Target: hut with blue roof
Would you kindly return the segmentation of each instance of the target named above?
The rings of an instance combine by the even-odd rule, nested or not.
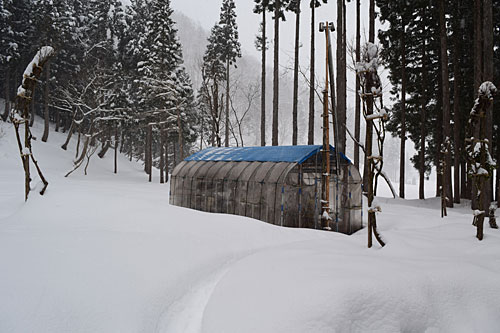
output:
[[[322,200],[322,157],[322,145],[300,146],[231,147],[217,148],[207,148],[188,157],[175,167],[171,176],[170,191],[170,204],[208,212],[241,215],[282,226],[320,229],[322,216],[321,210]],[[330,212],[331,230],[351,234],[362,228],[362,200],[361,177],[359,172],[344,154],[335,154],[335,149],[330,145]]]

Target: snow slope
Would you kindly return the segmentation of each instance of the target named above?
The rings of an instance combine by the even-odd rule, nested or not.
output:
[[[66,152],[59,148],[65,137],[51,131],[48,143],[35,142],[34,151],[49,182],[47,193],[42,197],[33,191],[27,204],[23,202],[23,175],[12,129],[9,124],[0,123],[0,130],[5,133],[0,141],[0,332],[411,332],[498,332],[500,325],[500,232],[486,227],[484,242],[476,241],[469,208],[464,206],[450,210],[449,218],[439,219],[438,200],[409,201],[378,198],[384,211],[379,216],[379,227],[388,244],[385,248],[365,249],[366,230],[351,236],[319,231],[281,228],[243,217],[203,213],[168,205],[168,186],[148,182],[139,164],[120,157],[118,175],[112,173],[112,151],[101,161],[97,156],[91,161],[87,177],[79,170],[68,178],[62,177],[71,167],[74,145]],[[34,134],[40,137],[42,128],[37,119]],[[39,180],[35,178],[33,184],[39,187]]]

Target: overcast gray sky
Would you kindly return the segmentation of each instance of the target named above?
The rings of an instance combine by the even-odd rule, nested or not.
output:
[[[254,0],[235,0],[240,38],[244,54],[253,56],[260,60],[260,54],[254,47],[255,36],[258,32],[261,16],[253,13]],[[218,21],[222,0],[171,0],[172,7],[176,11],[181,12],[195,21],[208,30]],[[320,34],[317,27],[320,21],[333,21],[336,25],[336,11],[337,1],[330,0],[329,3],[316,9],[316,64],[319,77],[323,77],[323,61],[325,53],[324,44],[324,35]],[[287,20],[280,24],[280,65],[292,68],[293,62],[295,23],[295,15],[287,12]],[[301,33],[300,65],[305,69],[309,67],[310,49],[310,17],[309,0],[302,0]],[[355,1],[346,2],[348,43],[354,43],[355,33],[355,20],[356,14]],[[368,33],[368,12],[369,0],[361,0],[361,19],[362,41]],[[348,76],[348,89],[351,97],[348,97],[348,105],[352,104],[355,79],[355,74],[349,71]],[[267,27],[269,42],[273,43],[273,22],[269,13]],[[272,66],[272,44],[267,59],[267,66]],[[336,33],[332,34],[334,40],[333,47],[335,47]]]
[[[253,13],[254,0],[235,0],[237,13],[237,19],[242,47],[246,53],[259,57],[259,53],[255,50],[254,43],[255,35],[257,34],[261,16]],[[173,9],[181,12],[198,22],[205,28],[210,29],[219,18],[219,13],[222,0],[171,0]],[[282,61],[286,62],[287,58],[293,54],[295,26],[295,15],[292,13],[287,13],[287,21],[280,25],[280,46]],[[303,47],[301,48],[302,58],[306,61],[309,56],[310,16],[310,10],[308,6],[309,0],[304,0],[302,4],[301,27],[301,41],[303,41]],[[317,22],[328,20],[336,22],[336,1],[329,0],[332,2],[324,5],[316,10]],[[355,2],[347,2],[347,27],[349,40],[354,38],[355,30]],[[362,13],[363,17],[367,17],[368,9],[368,0],[362,0]],[[273,24],[271,20],[271,15],[268,15],[268,36],[273,37]],[[362,29],[364,29],[365,23],[366,19],[362,21]],[[317,39],[322,37],[317,31]]]
[[[260,53],[255,49],[254,42],[262,16],[253,13],[254,0],[235,0],[240,37],[243,53],[260,59]],[[218,20],[222,0],[171,0],[172,8],[191,18],[209,31]],[[291,67],[293,62],[295,24],[295,15],[287,12],[287,20],[280,25],[280,66]],[[310,17],[309,0],[302,0],[301,35],[300,63],[302,68],[308,68],[309,64],[310,44]],[[327,20],[336,23],[336,11],[337,1],[330,0],[329,3],[316,9],[316,23]],[[355,18],[356,14],[355,1],[346,2],[348,43],[353,43],[355,36]],[[322,59],[324,59],[325,52],[322,41],[324,37],[318,31],[316,26],[316,45],[317,73],[322,73]],[[368,24],[368,14],[369,0],[361,0],[361,21],[362,39],[367,36]],[[267,27],[269,42],[273,43],[273,23],[269,13]],[[352,94],[355,77],[354,73],[348,73],[348,89]],[[272,54],[269,53],[267,66],[272,66]],[[335,47],[336,34],[331,35],[334,39],[333,47]],[[123,0],[127,5],[130,0]]]

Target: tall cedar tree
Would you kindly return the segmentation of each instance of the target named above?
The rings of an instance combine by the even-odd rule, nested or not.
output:
[[[483,18],[482,17],[483,27],[483,81],[488,81],[492,82],[494,78],[494,65],[493,60],[494,54],[493,29],[493,5],[492,0],[483,0],[483,6],[482,10]],[[487,119],[486,120],[487,124],[486,131],[486,138],[489,142],[493,142],[493,104],[488,107],[486,115]],[[486,192],[487,208],[493,200],[493,177],[489,177]],[[493,147],[491,143],[488,147],[491,155],[493,152]],[[498,25],[497,21],[496,25]]]
[[[173,11],[170,4],[170,0],[153,0],[149,5],[149,10],[152,16],[159,18],[147,21],[146,31],[144,38],[147,44],[147,52],[144,59],[138,63],[138,70],[142,73],[143,95],[147,109],[147,114],[140,118],[148,128],[148,132],[146,136],[147,144],[147,151],[146,161],[148,161],[148,173],[150,173],[153,152],[152,147],[157,146],[162,140],[163,135],[160,130],[163,126],[168,128],[170,136],[169,140],[176,142],[178,153],[176,162],[184,158],[187,135],[189,133],[189,142],[193,142],[192,134],[194,130],[186,126],[186,122],[193,117],[193,95],[191,86],[183,65],[182,48],[177,36],[177,30],[172,17]],[[154,151],[163,152],[163,146]],[[155,126],[154,131],[150,128],[153,123]],[[195,125],[191,121],[191,126]]]
[[[225,64],[226,70],[225,76],[226,86],[225,96],[226,100],[225,105],[225,147],[229,147],[229,124],[230,74],[230,66],[236,62],[236,58],[241,57],[241,47],[238,34],[236,19],[235,4],[233,0],[224,0],[221,8],[218,33],[220,34],[217,42],[221,44],[220,48],[221,54],[220,53],[221,61]]]
[[[389,78],[393,86],[391,93],[394,103],[392,107],[392,115],[387,125],[387,129],[402,139],[402,143],[408,135],[415,144],[417,154],[411,159],[420,173],[420,197],[423,198],[424,181],[425,175],[429,173],[431,161],[435,162],[435,150],[425,149],[426,140],[430,147],[435,147],[436,130],[432,126],[432,122],[436,123],[438,103],[441,104],[442,98],[436,95],[428,96],[428,92],[435,93],[438,89],[437,77],[441,75],[438,69],[439,40],[438,25],[429,14],[428,1],[424,0],[413,1],[403,5],[400,1],[386,0],[377,0],[377,5],[380,9],[380,20],[390,24],[388,29],[384,31],[379,31],[379,39],[383,47],[381,53],[382,60],[390,71]],[[404,146],[402,145],[400,159],[404,164]],[[405,98],[395,97],[403,95],[403,84]],[[406,66],[402,66],[402,54]],[[405,42],[411,38],[412,43]],[[425,132],[430,128],[430,133]],[[431,134],[430,140],[427,134]]]
[[[291,0],[288,6],[288,10],[295,13],[296,18],[295,25],[295,37],[294,60],[294,70],[293,93],[293,100],[292,117],[293,121],[292,130],[292,145],[297,145],[298,137],[298,86],[299,64],[300,30],[301,0]]]
[[[220,99],[220,90],[219,86],[224,77],[226,71],[225,66],[221,59],[220,55],[222,51],[220,49],[221,45],[218,41],[220,33],[219,32],[220,27],[216,24],[212,29],[208,41],[207,47],[203,58],[202,73],[203,81],[199,97],[199,98],[203,99],[202,105],[208,106],[208,111],[210,114],[211,139],[210,140],[212,145],[220,147],[222,143],[220,135],[221,120]]]
[[[401,57],[397,50],[401,49],[401,27],[399,17],[404,14],[408,19],[406,26],[406,40],[412,42],[405,45],[407,86],[406,113],[405,121],[407,134],[415,144],[416,154],[411,160],[420,173],[419,197],[423,198],[425,176],[429,174],[432,165],[439,166],[443,136],[443,79],[442,72],[439,9],[439,1],[415,0],[402,7],[400,1],[390,0],[377,0],[377,4],[380,9],[380,20],[389,23],[388,30],[378,32],[383,47],[382,58],[389,71],[389,78],[394,87],[391,93],[394,97],[400,94],[402,78]],[[450,56],[447,62],[449,70],[448,78],[453,84],[453,92],[448,99],[453,102],[453,137],[450,136],[452,150],[450,153],[455,167],[453,199],[457,202],[461,198],[471,198],[472,182],[466,172],[466,163],[464,153],[465,127],[464,123],[475,99],[474,94],[483,79],[483,67],[484,59],[492,57],[484,57],[483,37],[485,28],[481,16],[477,18],[469,13],[479,12],[484,16],[483,2],[478,2],[461,0],[446,3],[448,8],[446,18],[451,21],[446,27],[451,38],[447,48]],[[391,117],[387,128],[395,135],[401,136],[402,107],[400,99],[394,99]],[[500,28],[494,26],[493,36],[494,50],[498,50]],[[499,17],[500,1],[492,1],[493,17]],[[493,152],[498,156],[497,141],[494,137]],[[490,125],[498,126],[500,119],[495,119]],[[438,174],[438,188],[442,183],[442,177]],[[498,62],[492,70],[498,72]],[[475,27],[475,22],[480,22],[481,27]]]
[[[443,159],[444,164],[443,167],[443,186],[444,194],[446,197],[446,203],[448,207],[453,207],[453,195],[451,179],[451,149],[450,110],[449,74],[448,65],[448,53],[445,8],[445,0],[440,0],[439,4],[440,28],[441,59],[442,87],[443,115],[443,135],[444,137],[442,150],[444,154]]]
[[[365,149],[365,157],[363,175],[363,185],[366,190],[372,187],[372,183],[370,179],[370,169],[369,164],[367,158],[372,155],[373,126],[371,121],[366,122]],[[370,0],[369,7],[369,37],[368,41],[374,45],[375,39],[375,0]],[[373,114],[373,96],[367,96],[366,101],[366,114],[369,115]],[[373,231],[369,230],[369,246],[371,246],[371,235]]]
[[[345,24],[344,20],[345,18],[345,0],[337,1],[337,53],[337,85],[336,90],[337,97],[336,114],[337,116],[335,120],[337,124],[335,128],[339,131],[336,136],[338,140],[335,147],[340,153],[345,154],[346,134],[346,77],[346,47]]]
[[[360,80],[357,74],[356,76],[355,91],[355,128],[354,159],[354,164],[357,169],[359,169],[359,160],[360,148],[358,144],[360,141],[360,130],[361,108],[361,102],[359,94],[360,86]],[[361,7],[361,0],[356,0],[356,50],[355,61],[358,62],[361,60],[360,57],[361,38],[360,21],[361,15],[360,11]]]
[[[74,59],[71,59],[71,51],[61,46],[67,42],[71,41],[71,37],[75,32],[73,28],[77,25],[73,16],[72,18],[72,12],[67,2],[61,0],[57,1],[47,0],[43,0],[36,4],[37,8],[35,19],[36,30],[40,31],[40,43],[53,46],[57,52],[57,57],[48,63],[44,69],[45,75],[43,95],[44,99],[44,131],[42,137],[43,142],[48,141],[49,131],[50,103],[51,85],[56,86],[61,82],[56,78],[65,79],[69,79],[61,77],[68,73],[73,73],[74,64]],[[58,129],[58,123],[56,120],[56,129]],[[60,112],[56,111],[58,117]]]
[[[279,28],[279,23],[280,19],[284,21],[285,19],[284,11],[289,4],[290,0],[274,0],[269,3],[270,7],[274,10],[274,50],[273,73],[273,110],[272,133],[272,145],[276,147],[279,143],[278,137],[279,115],[279,35],[280,37]]]
[[[1,70],[4,77],[3,86],[4,86],[3,93],[5,101],[5,109],[2,118],[5,122],[7,120],[10,112],[10,104],[17,88],[18,75],[30,61],[29,57],[35,52],[36,44],[35,40],[37,40],[32,18],[33,14],[32,7],[27,1],[2,1],[3,11],[2,11],[0,24],[2,24],[1,30],[0,41],[1,50],[0,53],[0,64],[3,66]]]
[[[255,2],[254,13],[262,15],[262,19],[260,27],[260,32],[261,34],[256,37],[256,46],[257,50],[261,52],[261,111],[260,138],[261,146],[266,146],[266,52],[268,48],[267,42],[266,29],[266,13],[269,6],[269,0],[254,0]]]

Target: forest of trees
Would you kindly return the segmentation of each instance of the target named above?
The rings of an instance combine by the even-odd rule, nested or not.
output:
[[[384,63],[390,71],[389,77],[392,84],[391,98],[393,102],[388,130],[401,138],[401,144],[404,148],[406,137],[414,142],[417,153],[411,160],[420,173],[420,198],[424,199],[424,180],[434,166],[439,170],[435,195],[439,195],[442,186],[450,207],[462,198],[472,199],[473,186],[467,172],[466,141],[469,117],[481,83],[485,81],[498,82],[500,71],[500,1],[465,1],[403,1],[377,0],[381,21],[389,23],[388,30],[378,32]],[[492,156],[500,157],[499,119],[498,114],[499,104],[495,103],[495,112],[489,110],[486,130]],[[492,199],[493,188],[498,189],[498,178],[496,186],[491,183],[487,188]]]
[[[220,17],[211,30],[203,57],[199,60],[201,82],[194,87],[184,64],[182,49],[169,0],[134,0],[126,7],[118,0],[1,0],[0,5],[0,96],[5,99],[5,108],[0,116],[7,121],[23,70],[40,47],[47,44],[55,48],[56,54],[45,67],[42,79],[33,98],[32,113],[42,117],[46,126],[41,141],[49,140],[49,122],[54,124],[55,131],[67,133],[64,150],[72,138],[78,142],[75,166],[80,165],[94,153],[102,157],[111,148],[144,161],[145,171],[151,176],[153,165],[159,168],[162,182],[168,180],[168,170],[191,152],[209,146],[243,145],[245,137],[242,131],[248,118],[248,113],[259,109],[260,129],[255,134],[260,145],[278,145],[284,100],[279,93],[281,73],[279,54],[280,40],[280,22],[295,19],[295,51],[293,55],[293,99],[291,103],[291,144],[298,144],[298,137],[307,137],[308,144],[314,144],[315,120],[320,116],[314,105],[320,101],[316,54],[318,31],[315,15],[329,0],[255,0],[254,12],[244,15],[259,15],[261,22],[255,43],[262,56],[261,82],[240,86],[248,104],[240,114],[235,110],[233,73],[242,55],[234,0],[220,0]],[[498,86],[500,73],[500,0],[414,0],[355,0],[356,22],[346,22],[346,0],[340,0],[336,3],[336,86],[335,97],[339,128],[338,151],[354,156],[355,166],[367,165],[357,143],[362,143],[359,95],[348,101],[347,72],[355,64],[348,64],[347,59],[359,60],[362,46],[360,21],[370,26],[368,40],[380,46],[380,62],[387,70],[392,90],[384,93],[389,119],[386,129],[400,140],[400,196],[405,197],[405,158],[407,139],[414,143],[417,154],[412,157],[413,166],[420,172],[420,198],[424,199],[424,182],[433,167],[438,172],[436,194],[445,197],[449,206],[463,198],[474,199],[474,182],[468,174],[467,147],[469,116],[482,82],[491,81]],[[486,137],[491,156],[500,161],[499,102],[487,111]],[[266,60],[272,48],[272,80],[272,124],[266,124]],[[298,103],[300,87],[307,87],[309,94],[306,131],[299,133]],[[489,202],[498,197],[498,179],[490,177],[487,184]],[[354,128],[347,128],[355,141],[353,152],[347,151],[346,118],[354,119]],[[309,63],[300,65],[300,45],[310,44]],[[346,25],[356,25],[356,40],[351,49],[346,33]],[[300,40],[300,30],[310,29],[310,40]],[[301,25],[301,16],[310,15],[311,26]],[[369,18],[361,15],[361,6],[369,7]],[[383,29],[375,31],[375,18],[383,25]],[[272,127],[271,138],[266,137],[266,127]],[[355,107],[352,115],[347,113],[351,104]],[[298,72],[307,67],[307,75]],[[358,78],[355,91],[360,91]]]
[[[101,158],[111,148],[144,161],[145,171],[151,176],[153,164],[160,168],[162,183],[168,176],[168,166],[181,160],[187,155],[197,138],[198,118],[195,94],[189,77],[183,64],[183,56],[169,0],[133,1],[126,8],[119,0],[20,0],[0,1],[1,54],[0,58],[2,75],[2,96],[6,102],[2,117],[6,122],[24,69],[38,49],[43,45],[53,46],[57,55],[44,67],[43,79],[33,97],[31,123],[36,113],[44,119],[45,129],[41,141],[49,140],[49,122],[55,123],[55,131],[67,132],[67,139],[61,148],[66,149],[72,137],[77,137],[76,168],[96,152]],[[173,161],[168,160],[173,155]]]

